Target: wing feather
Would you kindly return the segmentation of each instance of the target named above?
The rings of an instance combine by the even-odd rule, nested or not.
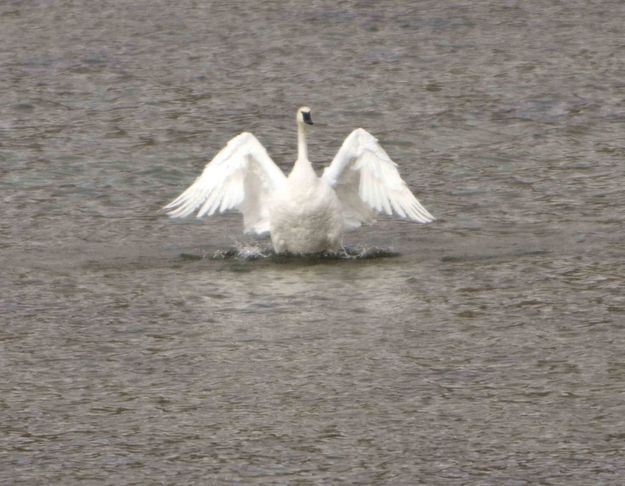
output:
[[[376,138],[360,127],[355,130],[347,137],[330,165],[325,169],[322,177],[334,188],[343,205],[345,224],[346,228],[353,228],[373,221],[373,213],[378,212],[390,215],[394,213],[401,217],[424,223],[430,222],[435,219],[421,204],[412,193],[397,171],[397,166],[379,144]]]
[[[263,233],[269,230],[268,213],[268,205],[271,194],[285,183],[286,179],[282,172],[271,159],[262,145],[252,133],[244,132],[232,139],[205,167],[201,175],[187,189],[164,208],[170,217],[186,217],[199,208],[198,217],[234,209],[243,213],[245,232]]]

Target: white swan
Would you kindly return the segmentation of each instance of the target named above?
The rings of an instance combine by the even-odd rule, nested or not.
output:
[[[435,219],[418,201],[401,178],[394,163],[372,135],[360,127],[347,137],[330,165],[324,171],[322,177],[317,177],[308,158],[306,137],[307,125],[312,125],[310,107],[301,107],[297,112],[298,144],[298,157],[287,179],[253,134],[245,132],[233,138],[206,166],[202,173],[189,188],[164,208],[171,217],[185,217],[199,208],[198,217],[237,208],[243,214],[245,231],[260,234],[270,233],[274,250],[278,253],[286,252],[302,254],[340,249],[343,231],[374,222],[374,212],[397,215],[423,224]]]

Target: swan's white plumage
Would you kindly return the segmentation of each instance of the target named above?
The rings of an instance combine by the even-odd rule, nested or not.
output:
[[[269,203],[271,195],[287,181],[284,174],[273,162],[260,142],[251,133],[245,132],[232,139],[206,166],[202,173],[189,188],[163,209],[169,210],[168,214],[173,217],[186,217],[200,207],[197,216],[210,215],[232,209],[237,209],[243,214],[245,231],[260,234],[269,232]]]
[[[372,223],[374,212],[393,214],[423,223],[431,222],[435,219],[418,201],[401,178],[394,163],[372,135],[360,127],[353,131],[346,139],[330,165],[325,169],[322,177],[334,188],[343,205],[347,227],[356,227],[363,223]]]
[[[375,213],[395,214],[424,224],[435,219],[418,201],[401,178],[394,163],[372,135],[361,128],[354,130],[345,140],[329,167],[325,169],[321,178],[317,177],[307,156],[306,125],[312,125],[309,108],[303,107],[297,111],[298,133],[298,158],[288,179],[273,162],[262,145],[252,134],[245,132],[232,139],[206,166],[202,173],[191,186],[165,208],[171,217],[184,217],[198,210],[198,217],[237,208],[243,214],[245,231],[260,234],[270,232],[274,249],[278,252],[307,253],[339,249],[341,242],[342,232],[374,221]]]

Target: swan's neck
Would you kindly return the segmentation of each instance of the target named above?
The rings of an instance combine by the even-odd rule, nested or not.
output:
[[[298,123],[298,156],[297,161],[308,161],[308,156],[306,134],[306,129],[304,123]]]
[[[316,175],[308,158],[306,135],[306,128],[303,123],[298,123],[298,156],[291,173],[291,177],[298,179],[312,180],[312,178],[316,178]]]

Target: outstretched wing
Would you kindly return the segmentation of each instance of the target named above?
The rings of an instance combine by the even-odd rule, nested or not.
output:
[[[269,231],[268,206],[270,195],[286,181],[284,174],[273,162],[260,142],[250,133],[244,132],[232,139],[206,166],[202,173],[189,188],[164,208],[170,217],[185,217],[199,208],[198,217],[237,208],[243,214],[245,231],[261,234]]]
[[[346,228],[355,228],[364,223],[373,223],[375,212],[383,212],[388,215],[396,214],[414,221],[426,223],[435,219],[417,200],[399,174],[394,163],[372,135],[360,127],[355,130],[347,137],[330,165],[325,169],[322,177],[334,188],[342,204]]]

